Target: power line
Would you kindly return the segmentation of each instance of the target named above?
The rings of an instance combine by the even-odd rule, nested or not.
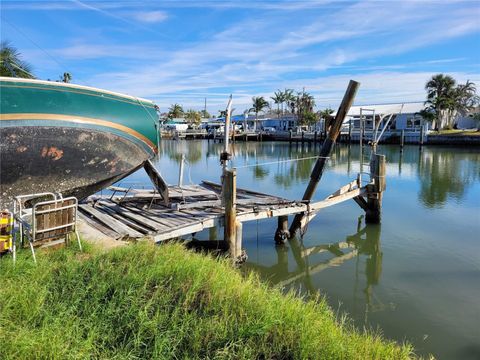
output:
[[[67,69],[67,67],[62,64],[39,45],[33,40],[24,32],[17,27],[17,26],[13,24],[9,21],[3,16],[1,16],[2,20],[9,24],[11,27],[23,36],[45,54],[63,70]]]

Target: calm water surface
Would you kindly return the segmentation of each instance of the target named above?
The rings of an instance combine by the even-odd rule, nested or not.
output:
[[[397,146],[380,146],[378,152],[387,155],[387,189],[384,195],[382,225],[366,225],[363,218],[364,212],[352,201],[322,210],[310,224],[304,237],[279,248],[274,246],[273,235],[276,228],[276,219],[244,223],[244,245],[249,257],[244,269],[257,271],[262,278],[271,283],[298,290],[307,295],[324,294],[334,309],[348,313],[358,327],[379,328],[387,338],[412,342],[420,355],[432,354],[439,359],[480,359],[480,148],[424,147],[420,152],[417,146],[407,146],[401,154]],[[238,169],[237,186],[294,199],[301,198],[315,160],[262,164],[289,159],[314,156],[319,148],[297,146],[284,143],[250,143],[235,143],[232,166],[253,165]],[[220,176],[219,155],[223,145],[205,141],[163,141],[158,167],[168,183],[177,183],[180,154],[185,154],[188,162],[183,183],[197,183],[204,179],[218,182]],[[358,146],[337,145],[315,197],[320,200],[356,177],[360,167]],[[222,228],[195,234],[198,239],[222,237]],[[142,170],[130,176],[126,181],[142,183],[148,181]]]

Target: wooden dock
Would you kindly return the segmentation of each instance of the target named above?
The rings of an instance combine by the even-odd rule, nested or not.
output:
[[[165,205],[161,196],[154,190],[111,187],[112,195],[92,196],[79,204],[81,216],[88,223],[107,235],[116,239],[148,239],[157,242],[189,235],[217,225],[223,225],[225,213],[225,209],[221,203],[221,185],[205,181],[198,185],[179,186],[169,186],[169,206]],[[238,188],[236,192],[236,221],[241,223],[250,221],[301,213],[307,215],[308,221],[312,219],[320,209],[367,194],[367,186],[358,187],[358,181],[354,180],[322,201],[312,202],[305,202],[287,199],[271,195]]]

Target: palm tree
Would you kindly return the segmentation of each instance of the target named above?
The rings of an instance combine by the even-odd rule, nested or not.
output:
[[[278,92],[274,92],[274,96],[272,97],[271,98],[277,106],[277,117],[280,118],[280,105],[281,103],[283,108],[284,97],[284,93],[282,91],[278,90]]]
[[[70,83],[70,82],[72,79],[72,75],[68,72],[64,72],[62,76],[60,76],[60,80],[65,83]]]
[[[324,132],[326,137],[327,132],[328,132],[332,122],[333,118],[332,114],[334,113],[334,110],[330,108],[326,108],[318,113],[320,117],[320,118],[324,120]]]
[[[178,118],[184,115],[184,111],[182,107],[182,106],[176,103],[172,105],[171,105],[169,109],[168,117],[171,118]]]
[[[261,96],[257,97],[252,97],[253,107],[249,110],[254,112],[255,114],[254,131],[256,131],[257,124],[258,118],[258,113],[269,107],[269,105],[265,98]]]
[[[470,110],[479,102],[479,98],[476,94],[476,88],[473,82],[468,81],[464,84],[460,84],[456,85],[456,81],[450,75],[438,74],[432,77],[426,84],[427,96],[427,100],[424,104],[429,105],[430,110],[435,112],[436,122],[434,121],[433,127],[437,130],[444,128],[452,128],[457,114],[459,113],[464,114]]]
[[[426,83],[425,88],[427,91],[427,100],[424,104],[428,104],[435,112],[436,116],[436,121],[433,125],[436,130],[443,128],[446,121],[446,112],[452,105],[452,96],[456,83],[455,79],[448,75],[440,74],[436,74]]]
[[[32,69],[31,65],[21,59],[21,55],[16,48],[11,45],[8,41],[2,41],[0,47],[0,76],[14,77],[25,78],[34,78],[36,77],[30,73],[32,73]]]
[[[198,126],[201,122],[201,116],[200,112],[196,111],[192,109],[190,109],[185,112],[185,118],[189,124],[193,125],[194,126]]]
[[[295,101],[295,97],[293,94],[294,90],[292,89],[285,89],[283,93],[283,100],[286,105],[287,105],[287,109],[288,107],[292,108],[292,103],[296,102]],[[283,111],[283,103],[282,105],[282,113]]]

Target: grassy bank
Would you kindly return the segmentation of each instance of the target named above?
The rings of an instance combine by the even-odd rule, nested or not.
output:
[[[432,135],[445,136],[460,136],[458,137],[465,136],[480,136],[480,131],[476,130],[459,130],[454,129],[450,130],[443,130],[429,133]]]
[[[179,245],[154,246],[147,244],[138,244],[103,252],[90,248],[84,253],[65,250],[39,254],[37,267],[24,253],[14,269],[10,261],[0,260],[1,285],[0,290],[0,358],[116,358],[205,358],[286,359],[297,358],[348,359],[406,359],[412,351],[409,346],[399,346],[381,339],[376,334],[360,334],[344,321],[338,321],[324,300],[305,302],[292,295],[282,295],[280,291],[268,288],[254,277],[245,279],[226,262],[188,251]]]

